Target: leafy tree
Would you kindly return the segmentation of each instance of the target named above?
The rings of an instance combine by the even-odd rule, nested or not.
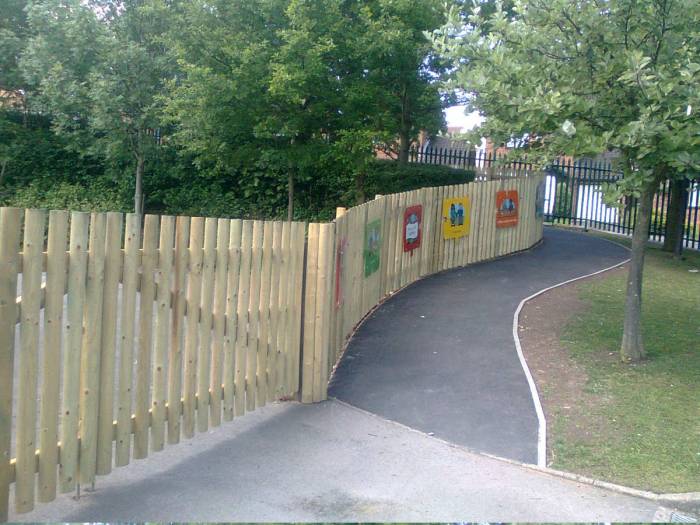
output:
[[[677,179],[700,165],[700,122],[695,113],[700,101],[697,85],[700,78],[700,4],[694,0],[583,0],[573,3],[568,0],[519,0],[510,14],[499,8],[490,16],[482,16],[477,8],[467,19],[454,10],[449,23],[433,38],[438,48],[451,55],[458,70],[457,84],[474,95],[470,106],[487,116],[484,133],[504,142],[513,137],[528,137],[528,147],[521,152],[544,163],[559,154],[590,155],[613,149],[621,151],[625,180],[606,190],[609,202],[628,194],[640,200],[627,286],[621,358],[626,362],[638,361],[645,355],[640,323],[644,253],[654,192],[665,177]]]
[[[4,92],[15,92],[24,88],[24,82],[18,64],[21,53],[26,44],[27,34],[27,19],[25,9],[28,0],[4,0],[0,5],[0,89]]]
[[[222,174],[249,166],[251,150],[278,166],[274,188],[286,185],[288,217],[292,218],[295,188],[318,184],[323,176],[320,158],[351,158],[354,152],[365,156],[390,136],[399,138],[405,160],[410,142],[421,128],[436,132],[443,124],[437,77],[440,68],[423,30],[437,28],[443,19],[437,1],[421,2],[414,0],[377,0],[362,2],[330,0],[262,0],[200,1],[189,4],[182,19],[183,27],[170,37],[172,47],[176,50],[185,75],[172,83],[166,110],[177,130],[175,136],[184,149],[196,155],[200,167]],[[262,191],[259,179],[240,179],[240,184],[249,191]],[[362,161],[350,161],[356,184],[361,181]]]
[[[431,41],[426,35],[440,26],[445,21],[441,2],[437,0],[376,0],[366,2],[360,12],[363,30],[358,31],[354,44],[357,55],[362,57],[362,73],[358,79],[358,89],[372,95],[374,112],[372,119],[374,129],[392,133],[398,138],[395,149],[399,162],[407,163],[411,144],[422,130],[432,135],[445,126],[438,80],[445,73],[447,64],[434,50]]]
[[[147,0],[93,1],[89,6],[79,0],[49,0],[31,5],[28,11],[29,24],[33,34],[22,60],[25,77],[39,92],[37,109],[45,108],[52,116],[55,130],[70,137],[74,148],[86,154],[101,154],[115,167],[130,161],[134,171],[134,211],[139,214],[143,213],[143,178],[146,161],[154,153],[157,143],[154,137],[159,124],[157,96],[161,93],[164,83],[173,73],[173,66],[159,36],[167,27],[170,11],[160,2]]]

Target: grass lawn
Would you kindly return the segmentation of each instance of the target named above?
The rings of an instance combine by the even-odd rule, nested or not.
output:
[[[573,317],[562,332],[562,344],[570,350],[572,358],[584,368],[588,377],[585,392],[597,403],[581,403],[581,410],[594,411],[580,418],[592,427],[587,437],[562,439],[562,429],[583,415],[557,416],[553,422],[554,468],[580,473],[626,485],[658,492],[677,492],[700,491],[700,270],[700,254],[687,251],[679,262],[657,248],[649,248],[645,262],[643,300],[643,327],[647,359],[639,365],[623,365],[618,361],[622,330],[626,273],[577,285],[579,296],[587,305],[584,311]]]

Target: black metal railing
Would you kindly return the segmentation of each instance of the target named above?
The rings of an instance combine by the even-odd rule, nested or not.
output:
[[[614,183],[624,175],[607,160],[561,158],[545,168],[545,220],[551,223],[572,225],[629,235],[634,229],[637,213],[637,203],[635,198],[627,198],[613,206],[606,204],[603,198],[603,184]],[[473,169],[499,167],[499,171],[517,172],[532,169],[532,165],[522,160],[507,160],[506,154],[470,149],[457,149],[424,147],[411,149],[409,156],[409,162],[451,166],[456,168]],[[684,194],[683,243],[684,248],[700,249],[700,176],[690,180]],[[667,217],[671,202],[671,183],[664,180],[655,196],[649,229],[650,239],[657,242],[664,242]]]

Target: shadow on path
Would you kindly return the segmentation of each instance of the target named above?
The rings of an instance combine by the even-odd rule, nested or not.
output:
[[[368,318],[353,337],[331,381],[329,395],[366,410],[471,449],[529,463],[537,463],[538,421],[526,378],[515,349],[512,333],[513,314],[521,300],[544,288],[612,266],[628,258],[627,250],[610,242],[577,232],[546,228],[543,243],[528,252],[434,275],[417,282],[384,303]]]

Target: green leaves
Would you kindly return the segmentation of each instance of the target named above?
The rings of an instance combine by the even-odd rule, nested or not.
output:
[[[487,115],[482,132],[494,138],[529,135],[538,137],[529,146],[543,156],[570,155],[596,155],[608,150],[621,150],[632,164],[629,176],[644,179],[658,164],[676,168],[667,172],[669,176],[679,176],[696,165],[700,120],[687,114],[688,105],[700,107],[698,84],[700,70],[700,4],[690,0],[672,2],[636,2],[632,0],[609,0],[601,10],[599,1],[585,0],[572,5],[568,0],[521,0],[508,12],[496,1],[494,14],[481,16],[476,11],[458,21],[454,13],[436,39],[436,45],[450,54],[456,69],[454,85],[473,93],[469,108]]]

